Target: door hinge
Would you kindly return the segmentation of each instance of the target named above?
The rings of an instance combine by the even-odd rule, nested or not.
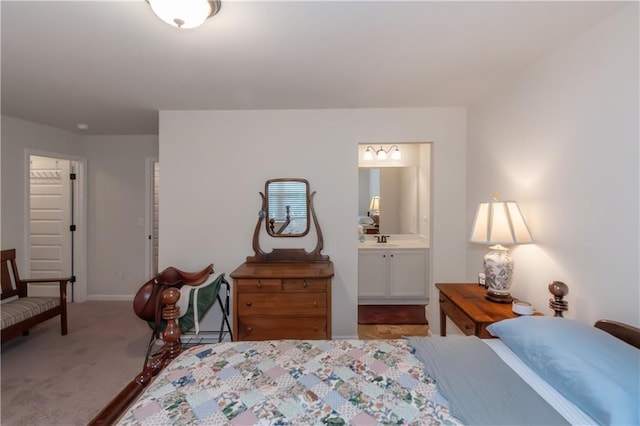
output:
[[[76,225],[74,224],[72,225],[70,225],[70,230],[71,232],[75,232],[76,230]]]
[[[74,283],[76,282],[76,276],[74,275],[72,275],[69,280],[69,282]]]
[[[77,176],[77,174],[75,173],[70,173],[70,180],[76,180]]]

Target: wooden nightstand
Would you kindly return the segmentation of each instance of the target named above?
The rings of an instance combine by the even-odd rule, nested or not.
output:
[[[446,317],[450,318],[466,335],[475,335],[481,338],[490,338],[494,337],[486,330],[486,326],[501,320],[519,316],[513,312],[511,303],[503,304],[492,302],[484,298],[486,289],[476,284],[439,283],[435,285],[439,290],[440,324],[440,336],[446,336]]]

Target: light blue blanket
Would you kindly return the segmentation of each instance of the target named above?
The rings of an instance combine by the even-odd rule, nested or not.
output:
[[[424,363],[428,374],[436,379],[438,387],[443,396],[448,399],[451,413],[465,423],[471,425],[564,425],[569,423],[527,384],[523,379],[502,361],[496,353],[478,338],[474,336],[460,336],[438,337],[414,337],[408,338],[410,344],[416,351],[416,357]]]

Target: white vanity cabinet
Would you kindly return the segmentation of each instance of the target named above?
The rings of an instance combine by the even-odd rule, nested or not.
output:
[[[358,294],[360,302],[375,301],[375,299],[396,300],[404,303],[428,298],[427,273],[427,249],[421,248],[401,248],[395,249],[376,248],[372,249],[359,249],[358,278]]]

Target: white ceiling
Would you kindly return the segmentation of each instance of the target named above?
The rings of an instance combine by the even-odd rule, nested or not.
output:
[[[332,1],[223,1],[221,12],[196,30],[178,30],[157,19],[145,1],[1,1],[1,106],[3,114],[77,132],[76,123],[87,123],[91,134],[158,134],[158,110],[273,109],[465,106],[512,79],[551,50],[607,16],[624,3],[605,1],[522,2]]]

